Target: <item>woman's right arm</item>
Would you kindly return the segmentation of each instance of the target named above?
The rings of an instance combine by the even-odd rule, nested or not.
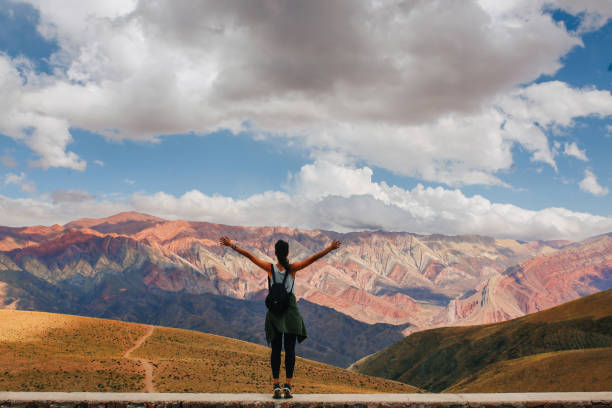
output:
[[[219,243],[222,245],[228,246],[240,254],[247,258],[256,265],[268,272],[270,272],[270,263],[262,260],[258,258],[245,249],[239,247],[234,243],[226,236],[220,238]]]
[[[341,246],[341,242],[337,240],[333,240],[333,241],[328,247],[321,251],[304,260],[291,264],[291,271],[293,275],[298,271],[308,266],[319,259]]]

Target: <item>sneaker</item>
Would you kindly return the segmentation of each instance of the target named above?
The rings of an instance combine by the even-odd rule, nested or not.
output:
[[[273,398],[276,399],[280,399],[281,397],[281,388],[279,384],[274,384],[273,394]]]
[[[288,384],[284,384],[283,390],[284,396],[284,398],[293,398],[292,393],[291,386]]]

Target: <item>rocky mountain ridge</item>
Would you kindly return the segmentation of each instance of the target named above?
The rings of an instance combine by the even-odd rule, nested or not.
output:
[[[611,288],[612,284],[612,233],[569,245],[559,251],[534,257],[518,265],[508,268],[503,274],[496,276],[481,284],[477,291],[470,296],[454,300],[449,307],[449,324],[459,321],[465,324],[473,324],[502,321],[544,310],[580,297]]]

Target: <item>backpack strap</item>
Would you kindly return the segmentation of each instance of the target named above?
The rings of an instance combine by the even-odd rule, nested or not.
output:
[[[283,279],[283,286],[285,286],[285,283],[290,272],[291,271],[285,270],[285,275]]]
[[[276,283],[274,277],[274,270],[272,262],[270,265],[270,269],[272,281],[274,283]],[[268,289],[272,288],[271,287],[271,284],[270,277],[268,277]]]

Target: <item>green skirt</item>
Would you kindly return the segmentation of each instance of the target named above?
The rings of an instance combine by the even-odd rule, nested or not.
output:
[[[268,311],[266,315],[265,326],[266,339],[268,344],[272,343],[278,335],[282,333],[295,334],[299,343],[307,338],[306,328],[298,308],[296,298],[292,292],[290,295],[290,301],[288,309],[283,314],[276,314]]]

